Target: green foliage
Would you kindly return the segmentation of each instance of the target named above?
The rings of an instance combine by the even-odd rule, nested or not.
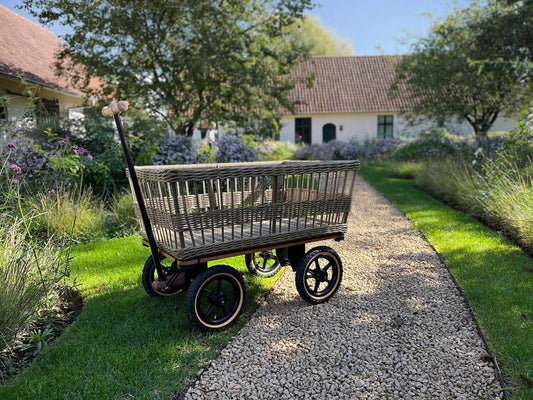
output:
[[[57,240],[63,240],[70,238],[78,242],[88,242],[105,237],[107,220],[107,216],[101,202],[87,189],[80,191],[71,191],[60,188],[52,193],[41,193],[37,198],[36,202],[39,208],[42,212],[38,213],[35,218],[35,224],[31,229],[41,237],[53,237]]]
[[[527,75],[512,63],[485,63],[482,68],[474,60],[483,60],[491,58],[496,50],[493,46],[497,43],[489,40],[481,45],[477,38],[487,30],[493,30],[493,26],[478,24],[496,9],[506,8],[498,2],[487,6],[481,6],[473,1],[469,8],[458,9],[443,22],[434,26],[429,36],[420,40],[414,44],[412,53],[404,57],[395,65],[396,79],[391,90],[392,96],[400,95],[408,97],[413,106],[414,120],[418,116],[429,117],[442,124],[445,118],[454,117],[460,120],[466,119],[473,128],[476,135],[484,136],[499,115],[516,115],[529,107],[533,96],[526,83]],[[505,34],[503,29],[494,34]]]
[[[288,28],[290,33],[291,39],[298,45],[308,49],[311,56],[343,56],[352,55],[352,44],[349,40],[337,38],[332,30],[323,26],[320,17],[316,16],[305,16],[303,19],[297,22],[292,26]]]
[[[514,0],[507,1],[506,7],[501,0],[489,0],[486,12],[477,21],[473,21],[473,30],[479,33],[474,37],[476,47],[487,48],[483,53],[485,58],[472,59],[472,63],[480,69],[489,68],[505,68],[515,70],[518,76],[527,76],[523,83],[532,87],[533,67],[533,0],[527,0],[520,1]]]
[[[108,236],[114,237],[127,236],[139,233],[139,225],[135,213],[132,194],[129,189],[126,189],[113,196],[111,203],[108,208],[109,208],[107,226],[108,224]]]
[[[424,167],[423,163],[410,161],[389,161],[385,163],[385,169],[388,175],[392,177],[403,179],[414,179],[420,172]]]
[[[246,124],[250,121],[275,119],[282,108],[293,110],[293,102],[287,96],[293,85],[289,75],[297,63],[307,52],[286,39],[285,28],[302,17],[304,12],[312,8],[312,0],[278,1],[231,0],[222,2],[207,0],[154,0],[149,2],[103,1],[23,0],[21,5],[44,24],[56,22],[70,26],[74,31],[61,37],[66,45],[59,55],[58,70],[69,75],[76,85],[89,91],[90,77],[97,76],[105,84],[98,90],[106,95],[127,99],[135,106],[149,109],[150,115],[162,117],[176,133],[191,135],[198,122],[204,120],[232,121],[238,124]]]
[[[7,216],[0,219],[0,352],[11,345],[13,340],[16,336],[37,314],[46,303],[49,295],[56,284],[69,275],[70,271],[68,263],[68,247],[58,248],[55,241],[47,241],[41,244],[34,242],[26,226],[28,216],[21,217]]]
[[[290,142],[281,142],[268,139],[266,140],[252,141],[252,145],[258,156],[260,160],[269,161],[275,161],[290,160],[293,156],[294,152],[300,147]]]
[[[410,160],[416,161],[421,160],[435,160],[449,157],[460,156],[468,147],[468,143],[466,139],[462,137],[449,134],[444,130],[438,129],[433,129],[425,132],[409,140],[402,142],[390,153],[389,157],[395,160],[401,160],[405,161]]]

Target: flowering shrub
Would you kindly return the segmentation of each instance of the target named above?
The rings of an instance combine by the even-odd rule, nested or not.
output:
[[[255,143],[254,149],[259,159],[264,160],[278,161],[292,159],[295,151],[299,149],[298,146],[290,142],[284,142],[276,141],[269,139],[263,140],[261,139]]]
[[[402,139],[396,138],[391,139],[375,139],[367,141],[364,147],[364,157],[374,163],[377,162],[382,162],[387,159],[390,155],[400,144],[404,142]]]
[[[352,160],[361,157],[364,153],[364,147],[358,144],[350,142],[346,142],[335,140],[333,140],[327,143],[319,145],[320,144],[307,145],[298,149],[294,153],[293,158],[303,160]]]
[[[0,194],[0,351],[9,346],[11,341],[49,300],[49,296],[55,286],[70,273],[68,265],[68,242],[58,242],[49,238],[45,239],[33,235],[32,230],[35,219],[44,211],[36,202],[21,196],[21,188],[29,176],[30,169],[23,169],[8,158],[19,148],[13,140],[6,145],[7,155],[5,163],[0,165],[0,184],[2,188]]]
[[[465,148],[470,149],[466,139],[461,137],[449,134],[442,130],[431,130],[422,134],[400,144],[388,155],[396,160],[407,161],[412,161],[432,159],[443,159],[449,157],[459,156],[463,152]]]
[[[215,161],[220,163],[241,162],[247,162],[256,161],[258,157],[257,156],[253,149],[245,145],[244,141],[238,136],[226,134],[220,137],[220,138],[216,143],[217,149],[214,155]]]
[[[70,137],[59,139],[48,129],[45,133],[48,138],[47,144],[41,144],[32,139],[22,136],[24,131],[18,130],[2,151],[5,159],[9,161],[9,168],[16,173],[16,178],[11,179],[23,185],[25,190],[29,185],[35,188],[47,187],[51,189],[61,186],[76,184],[81,186],[83,177],[83,171],[94,158],[87,150],[70,142]]]
[[[185,136],[174,136],[172,137],[167,137],[160,140],[155,154],[152,159],[154,165],[194,164],[197,158],[195,148],[191,139]]]

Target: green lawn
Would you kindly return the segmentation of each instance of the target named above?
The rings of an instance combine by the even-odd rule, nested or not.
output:
[[[143,265],[149,254],[149,249],[141,246],[140,238],[127,238],[99,242],[74,248],[71,274],[80,282],[85,303],[83,312],[69,329],[37,358],[36,362],[12,381],[0,386],[0,400],[17,399],[170,399],[176,397],[195,376],[223,347],[247,317],[257,306],[257,302],[273,283],[274,278],[267,280],[246,275],[248,295],[245,313],[235,327],[226,332],[211,335],[198,333],[190,325],[185,313],[185,293],[165,298],[151,298],[144,292],[140,277]],[[232,265],[240,270],[245,271],[244,256],[218,262]]]
[[[533,259],[525,255],[516,245],[463,212],[456,211],[415,188],[412,180],[395,179],[387,176],[383,168],[366,166],[361,169],[361,174],[407,216],[416,228],[421,231],[444,259],[451,272],[464,292],[474,311],[478,322],[485,334],[490,347],[506,376],[507,384],[513,388],[513,398],[522,399],[533,399],[533,273],[525,271],[523,266],[533,267]]]

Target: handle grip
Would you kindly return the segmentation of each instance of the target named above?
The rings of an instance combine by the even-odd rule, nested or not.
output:
[[[126,101],[120,101],[116,102],[111,102],[109,106],[105,106],[102,110],[102,114],[106,117],[110,117],[114,115],[119,114],[122,112],[126,112],[127,111],[129,107],[129,103]]]

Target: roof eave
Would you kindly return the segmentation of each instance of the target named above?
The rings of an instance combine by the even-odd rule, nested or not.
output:
[[[97,99],[92,97],[82,95],[82,94],[70,91],[66,89],[61,88],[55,85],[48,84],[41,81],[24,77],[24,79],[31,83],[39,85],[56,92],[69,95],[75,97],[82,99]],[[22,79],[15,75],[0,71],[0,76],[14,81],[19,81]]]

